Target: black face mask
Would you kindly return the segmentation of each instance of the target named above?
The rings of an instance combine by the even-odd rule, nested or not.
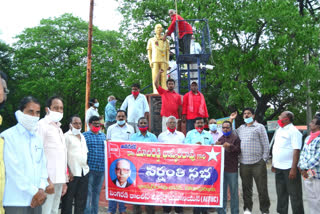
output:
[[[173,56],[171,55],[169,55],[169,60],[172,61],[173,60]]]

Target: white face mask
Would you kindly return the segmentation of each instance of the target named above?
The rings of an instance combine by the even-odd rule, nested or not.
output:
[[[48,108],[49,113],[48,116],[49,117],[51,121],[56,122],[62,121],[61,120],[63,117],[63,113],[52,111]]]
[[[99,103],[94,103],[94,107],[98,108],[99,107]]]
[[[15,112],[15,115],[18,122],[19,123],[25,128],[29,131],[33,133],[36,131],[40,117],[33,116],[25,114],[19,110]]]
[[[81,132],[81,128],[79,129],[74,128],[71,124],[71,130],[73,135],[79,135]]]

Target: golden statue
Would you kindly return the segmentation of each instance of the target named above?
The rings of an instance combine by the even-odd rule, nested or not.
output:
[[[161,34],[163,30],[162,26],[161,24],[157,24],[156,26],[155,24],[155,33],[156,33],[155,37],[149,39],[147,44],[148,56],[149,63],[152,70],[152,75],[153,93],[158,94],[157,90],[154,84],[154,82],[160,69],[164,70],[165,71],[167,70],[168,66],[169,58],[169,52],[170,48],[168,40],[163,41],[162,38]],[[160,79],[160,84],[162,88],[167,89],[166,84],[166,72],[162,72]]]

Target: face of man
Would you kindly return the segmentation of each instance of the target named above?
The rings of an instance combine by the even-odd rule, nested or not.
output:
[[[252,117],[254,120],[254,116],[250,110],[245,110],[243,114],[243,118],[246,119],[244,118],[248,118]]]
[[[192,84],[191,85],[191,90],[193,93],[197,93],[198,91],[198,85],[194,83]]]
[[[124,112],[118,112],[116,116],[116,120],[121,121],[126,120],[126,116]]]
[[[214,119],[210,119],[209,121],[209,125],[212,124],[217,124],[216,120]]]
[[[91,122],[93,123],[89,124],[90,130],[94,132],[92,129],[94,128],[92,127],[100,127],[100,121],[93,121]]]
[[[197,128],[202,128],[204,125],[204,120],[202,119],[198,119],[200,120],[196,120],[194,125],[196,129]]]
[[[161,34],[162,30],[163,30],[161,26],[162,25],[157,25],[155,28],[156,35],[157,34]]]
[[[139,120],[138,126],[140,127],[144,127],[148,126],[148,121],[146,119],[143,119]]]
[[[320,126],[318,125],[316,125],[317,119],[313,119],[309,124],[309,129],[310,127],[311,132],[315,132],[319,130],[320,130]]]
[[[71,124],[75,129],[80,129],[82,127],[82,123],[80,118],[78,117],[73,117]]]
[[[109,102],[113,100],[115,100],[115,98],[116,97],[112,96],[109,98]]]
[[[290,121],[287,115],[287,112],[283,112],[279,115],[278,119],[282,121],[282,123],[287,124],[291,123],[290,122]]]
[[[132,92],[140,92],[140,89],[137,87],[132,87]]]
[[[173,81],[168,81],[167,86],[168,90],[170,91],[174,90],[175,84]]]
[[[38,117],[40,116],[40,105],[36,103],[32,102],[29,102],[26,106],[23,111],[23,113],[31,116]]]
[[[168,120],[166,125],[167,125],[168,128],[172,129],[176,128],[176,120],[175,120],[172,118]]]
[[[63,102],[59,99],[53,99],[50,108],[51,112],[52,111],[63,113]]]
[[[131,175],[130,164],[128,161],[124,160],[121,160],[117,162],[117,165],[115,170],[116,172],[117,180],[119,181],[120,185],[123,185],[127,180],[130,176]]]
[[[3,103],[5,100],[6,102],[7,96],[5,92],[5,89],[7,89],[7,85],[5,80],[1,78],[0,79],[0,103]]]
[[[230,131],[231,131],[231,127],[229,123],[223,123],[222,126],[222,131],[226,133]]]

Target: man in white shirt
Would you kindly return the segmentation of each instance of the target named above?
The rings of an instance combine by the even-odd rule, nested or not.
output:
[[[179,131],[176,130],[177,123],[177,119],[173,116],[169,116],[167,119],[166,126],[167,124],[167,130],[161,133],[158,137],[159,142],[169,143],[174,144],[183,144],[184,142],[185,137],[183,133]]]
[[[72,208],[73,200],[75,201],[74,212],[76,214],[83,214],[86,205],[88,188],[88,177],[89,167],[87,164],[87,156],[88,150],[85,139],[81,132],[82,123],[79,116],[76,115],[71,117],[71,120],[69,125],[70,127],[69,131],[64,134],[67,148],[68,169],[70,180],[68,184],[68,190],[66,194],[62,199],[62,203],[61,214],[68,214],[72,213]]]
[[[177,66],[176,61],[175,61],[173,56],[175,55],[171,52],[170,51],[169,59],[169,63],[168,61],[169,66],[168,67],[167,73],[169,76],[171,80],[172,78],[175,82],[175,86],[174,89],[177,93],[179,92],[178,75]]]
[[[217,123],[215,119],[210,119],[209,122],[209,127],[210,133],[212,136],[214,143],[214,145],[216,141],[217,142],[219,138],[223,135],[222,131],[218,130],[217,127]]]
[[[183,133],[181,132],[176,130],[177,123],[177,119],[173,116],[169,116],[167,119],[166,126],[167,124],[167,130],[163,132],[158,136],[158,140],[159,142],[175,144],[183,144],[184,142],[185,137]],[[163,206],[163,213],[166,214],[170,213],[172,208],[171,206]],[[175,213],[183,213],[183,207],[174,207]]]
[[[117,122],[109,127],[107,131],[107,140],[118,141],[128,141],[130,137],[134,132],[134,128],[130,125],[126,123],[127,113],[123,110],[119,110],[117,111],[116,120]],[[120,214],[124,213],[126,212],[126,208],[123,202],[118,202],[110,200],[109,202],[108,213],[111,214],[115,214],[117,209],[117,204],[119,204],[119,210]],[[120,161],[116,164],[118,165]],[[130,163],[129,166],[130,168]]]
[[[280,127],[275,134],[275,141],[273,147],[272,167],[272,171],[275,172],[276,185],[277,197],[277,213],[284,214],[288,213],[288,206],[289,196],[290,196],[292,211],[293,214],[304,214],[304,209],[303,205],[301,177],[297,166],[299,159],[300,152],[302,144],[302,135],[296,127],[292,124],[294,117],[293,113],[289,111],[285,111],[280,114],[279,118],[278,123]]]
[[[132,95],[127,96],[123,103],[122,104],[120,109],[125,111],[128,107],[127,114],[128,112],[128,123],[134,127],[135,131],[139,130],[138,129],[137,125],[140,117],[146,117],[148,121],[149,115],[149,106],[146,98],[144,94],[140,94],[140,84],[136,83],[132,85]]]
[[[100,117],[98,111],[99,103],[97,99],[96,98],[92,98],[89,100],[89,104],[90,106],[87,110],[85,116],[86,119],[85,119],[87,130],[88,131],[90,130],[89,123],[89,119],[93,116],[95,116]]]
[[[201,52],[201,47],[199,43],[195,41],[195,38],[193,34],[192,36],[190,46],[190,54],[200,54]],[[192,63],[194,64],[190,64],[190,69],[194,70],[192,71],[194,72],[190,72],[190,77],[191,79],[192,77],[191,82],[194,81],[198,83],[198,67],[197,63]]]
[[[61,196],[65,194],[67,190],[66,182],[68,181],[67,172],[67,151],[64,136],[62,131],[60,127],[61,125],[60,121],[63,117],[63,103],[62,98],[57,96],[53,96],[47,100],[46,107],[45,109],[47,114],[44,118],[39,121],[38,133],[43,141],[44,150],[47,161],[47,167],[49,178],[49,182],[54,184],[54,194],[48,194],[46,202],[42,205],[42,214],[58,214],[59,205]]]

